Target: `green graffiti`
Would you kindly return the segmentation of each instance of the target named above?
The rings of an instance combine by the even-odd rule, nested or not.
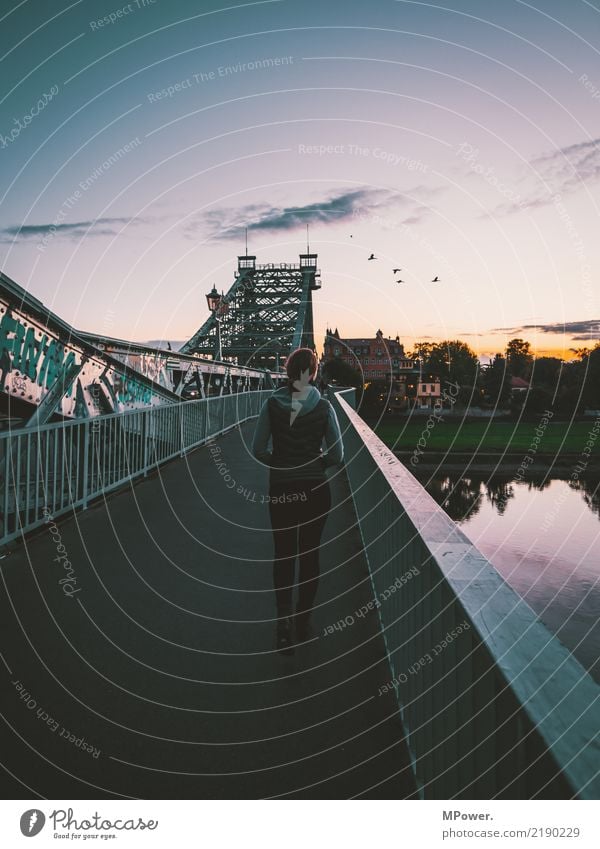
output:
[[[144,404],[150,404],[152,397],[152,392],[150,388],[145,386],[134,379],[130,378],[123,378],[119,381],[115,381],[115,393],[117,398],[120,403],[131,403],[140,402]]]
[[[48,389],[55,383],[76,360],[76,354],[72,351],[65,356],[64,346],[56,339],[49,339],[45,333],[37,340],[33,326],[27,327],[7,310],[0,322],[0,360],[5,361],[6,357],[12,355],[12,360],[7,371],[16,370],[32,381],[37,381],[38,385]],[[72,386],[67,393],[68,398],[72,392]]]
[[[4,387],[4,381],[11,370],[19,371],[22,375],[45,389],[49,389],[58,380],[63,377],[77,360],[78,354],[74,351],[66,352],[65,347],[58,339],[49,338],[45,333],[37,340],[34,326],[26,327],[24,322],[13,316],[8,309],[0,321],[0,392]],[[107,378],[103,378],[113,397],[119,404],[150,404],[153,396],[152,389],[134,378],[116,374],[111,385]],[[66,393],[66,397],[71,397],[75,387],[71,385]]]
[[[31,380],[36,380],[37,372],[39,362],[47,341],[47,337],[44,334],[40,340],[36,340],[34,328],[30,327],[26,331],[23,344],[20,348],[17,344],[17,339],[14,340],[13,347],[13,367],[19,370],[27,377]]]

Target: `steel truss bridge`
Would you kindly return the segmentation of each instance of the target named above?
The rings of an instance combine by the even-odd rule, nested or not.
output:
[[[271,388],[277,380],[281,359],[297,346],[314,347],[312,292],[320,287],[317,254],[301,254],[299,264],[256,265],[256,256],[239,257],[234,283],[204,324],[178,352],[75,329],[0,271],[0,416],[33,427],[57,419],[75,420],[180,402],[188,398],[203,398]]]
[[[298,264],[256,264],[256,256],[240,256],[234,282],[228,292],[222,296],[219,306],[181,349],[181,353],[209,355],[219,348],[219,338],[223,357],[240,365],[266,368],[277,372],[280,358],[298,347],[314,347],[314,331],[312,301],[312,293],[321,286],[316,254],[300,254]]]

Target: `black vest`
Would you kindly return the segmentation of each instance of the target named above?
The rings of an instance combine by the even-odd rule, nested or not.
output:
[[[323,479],[325,475],[325,463],[321,454],[321,445],[326,432],[329,415],[329,402],[321,398],[312,410],[295,416],[291,424],[291,409],[283,407],[270,397],[268,405],[273,445],[271,480],[310,479]]]

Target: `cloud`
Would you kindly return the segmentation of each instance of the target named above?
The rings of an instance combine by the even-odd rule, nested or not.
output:
[[[419,223],[422,219],[424,215],[411,215],[404,219],[402,223],[405,225],[411,225]],[[424,212],[427,210],[423,207],[420,209]]]
[[[516,327],[504,328],[494,328],[489,332],[494,333],[516,333],[524,331],[533,330],[544,333],[550,333],[571,336],[576,340],[587,341],[592,340],[596,340],[600,338],[600,319],[598,320],[586,320],[567,322],[559,322],[543,324],[527,324]]]
[[[113,235],[117,234],[123,225],[130,223],[139,223],[140,219],[114,217],[68,223],[47,223],[31,225],[13,225],[0,229],[0,242],[13,242],[19,239],[42,239],[46,236],[63,236],[75,238],[83,235],[90,236]]]
[[[235,208],[218,208],[205,213],[187,228],[186,235],[196,236],[198,226],[204,226],[208,229],[213,238],[226,240],[242,238],[247,227],[248,232],[277,232],[293,230],[311,224],[331,224],[350,220],[363,213],[367,214],[376,209],[386,207],[393,203],[413,203],[390,191],[366,188],[331,195],[322,200],[298,206],[274,206],[266,204],[253,204]],[[417,223],[421,218],[414,214],[408,220],[412,223]]]
[[[535,179],[535,186],[520,193],[518,201],[499,205],[494,211],[494,215],[510,214],[527,208],[531,210],[544,207],[552,203],[554,198],[572,193],[584,187],[590,187],[600,179],[600,138],[592,140],[576,143],[543,154],[531,160],[524,180],[531,183]]]
[[[543,155],[531,161],[533,167],[541,171],[548,180],[557,183],[559,190],[566,190],[579,188],[582,182],[592,181],[600,177],[600,138],[592,140],[574,144]]]

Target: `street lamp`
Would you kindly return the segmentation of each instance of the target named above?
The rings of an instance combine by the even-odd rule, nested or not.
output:
[[[223,296],[218,293],[214,284],[211,292],[207,293],[206,297],[209,310],[212,312],[216,327],[216,346],[214,358],[220,362],[222,359],[221,335],[220,324],[220,318],[218,312],[221,302]]]
[[[274,344],[273,342],[272,349],[275,353],[276,363],[275,370],[278,374],[280,371],[280,356],[282,349],[282,345],[279,339],[275,339]]]

